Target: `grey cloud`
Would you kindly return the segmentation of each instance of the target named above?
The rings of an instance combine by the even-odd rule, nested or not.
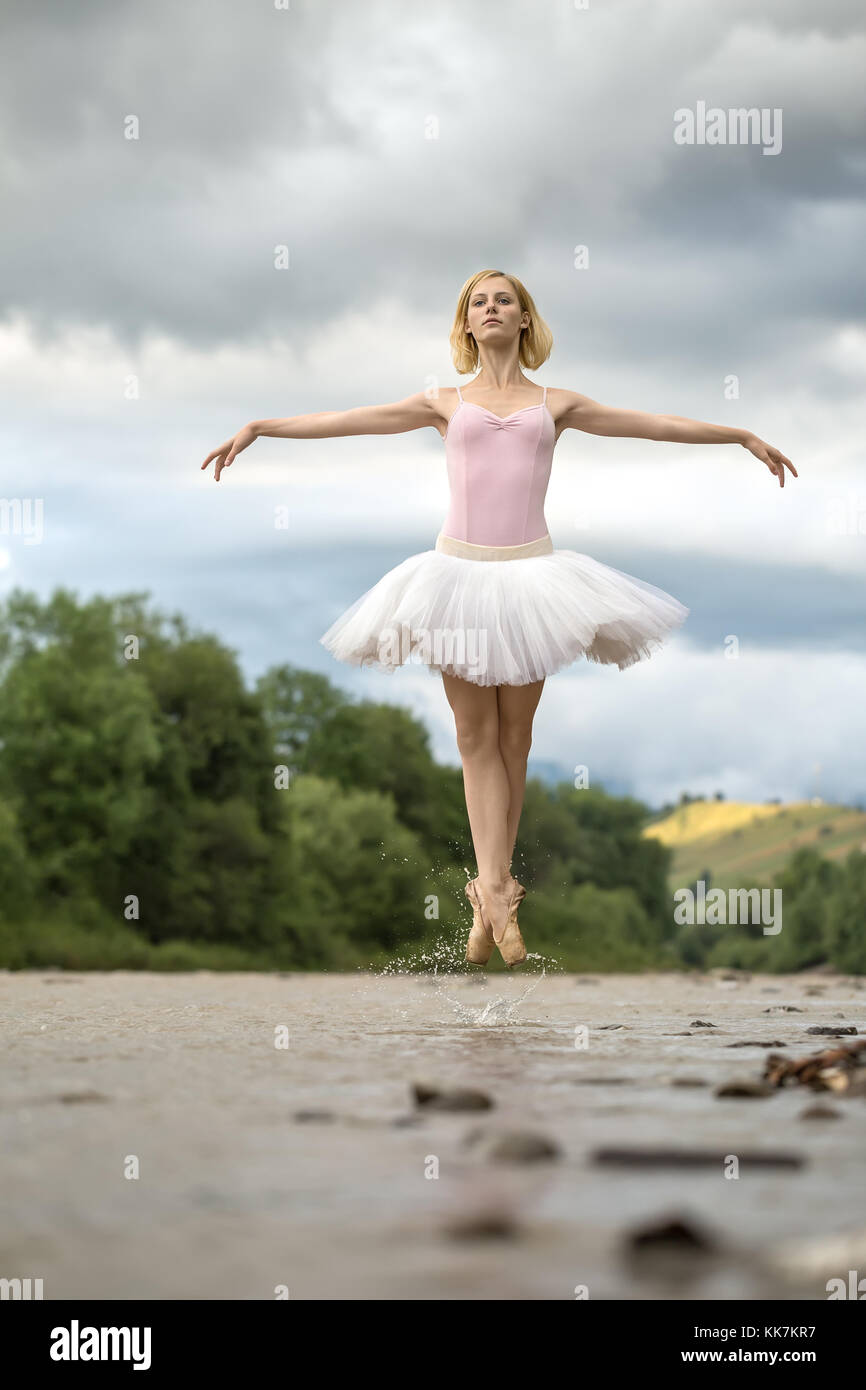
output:
[[[503,263],[530,281],[540,306],[574,307],[557,325],[559,348],[570,357],[589,341],[597,351],[636,357],[657,345],[659,315],[664,314],[666,361],[707,360],[719,348],[761,354],[780,325],[805,339],[816,323],[845,322],[862,285],[862,223],[832,208],[861,191],[855,127],[819,50],[808,99],[774,72],[774,36],[864,34],[862,7],[770,4],[702,8],[677,0],[653,5],[653,22],[636,42],[636,7],[624,3],[558,20],[527,3],[448,5],[419,13],[398,3],[331,3],[284,12],[232,4],[109,3],[25,8],[7,19],[2,117],[7,136],[5,190],[7,251],[0,287],[3,310],[24,309],[45,336],[56,323],[81,317],[109,323],[127,345],[149,328],[203,345],[279,332],[294,340],[344,310],[389,294],[447,329],[457,289],[467,274],[482,264]],[[786,144],[781,157],[764,159],[756,149],[678,149],[671,140],[672,112],[690,92],[691,76],[721,50],[737,22],[750,26],[767,75],[753,102],[784,103]],[[572,246],[590,243],[593,269],[581,277],[571,266]],[[295,268],[281,275],[272,268],[273,246],[286,242]],[[121,121],[131,111],[142,118],[142,140],[124,141]],[[423,140],[423,120],[432,111],[441,121],[439,140]],[[804,210],[830,203],[820,223],[809,225]],[[755,318],[746,337],[735,315],[749,310]],[[742,98],[741,78],[730,71],[729,86]],[[623,275],[638,259],[644,275]]]

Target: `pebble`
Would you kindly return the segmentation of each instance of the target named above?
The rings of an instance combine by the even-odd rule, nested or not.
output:
[[[474,1147],[486,1160],[509,1163],[526,1163],[549,1160],[561,1157],[562,1152],[559,1146],[545,1135],[532,1131],[505,1131],[498,1134],[476,1129],[466,1136],[465,1144]]]
[[[764,1081],[741,1078],[722,1083],[714,1089],[713,1095],[722,1098],[762,1098],[774,1094],[776,1088]]]
[[[702,1167],[719,1168],[728,1156],[720,1149],[644,1149],[602,1148],[594,1151],[591,1156],[593,1162],[600,1164],[621,1165],[639,1167]],[[802,1156],[788,1151],[756,1151],[752,1152],[738,1152],[737,1157],[740,1163],[754,1166],[800,1168],[805,1161]]]
[[[506,1211],[492,1211],[464,1212],[445,1221],[445,1230],[450,1237],[456,1239],[512,1239],[518,1234],[518,1225],[512,1214]]]
[[[635,1228],[625,1234],[625,1242],[631,1250],[675,1249],[689,1251],[713,1252],[718,1248],[716,1239],[706,1230],[687,1218],[675,1216]]]
[[[808,1120],[821,1119],[838,1119],[843,1118],[842,1113],[838,1110],[826,1105],[816,1104],[802,1111],[799,1118]]]
[[[855,1026],[842,1026],[834,1025],[832,1026],[813,1026],[806,1029],[806,1033],[815,1035],[830,1036],[857,1035],[858,1031]]]
[[[427,1109],[442,1111],[465,1111],[489,1109],[493,1107],[493,1101],[483,1092],[469,1088],[455,1088],[451,1090],[441,1090],[437,1087],[422,1083],[412,1083],[412,1090],[415,1103]]]
[[[573,1079],[573,1084],[596,1085],[603,1085],[607,1086],[621,1084],[630,1084],[634,1078],[621,1076],[589,1076],[587,1077],[579,1077]]]

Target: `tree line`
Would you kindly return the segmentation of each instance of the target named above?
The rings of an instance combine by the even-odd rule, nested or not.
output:
[[[182,616],[160,614],[141,593],[82,601],[60,588],[45,601],[16,588],[0,608],[0,967],[303,970],[460,967],[472,914],[462,888],[475,869],[460,768],[435,762],[425,726],[406,709],[347,695],[324,676],[286,664],[274,665],[248,689],[233,651],[211,633],[193,631]],[[844,867],[800,854],[787,869],[785,951],[755,933],[676,927],[667,880],[671,852],[641,832],[652,812],[638,800],[529,778],[513,870],[530,891],[520,915],[530,947],[564,969],[635,969],[743,962],[784,970],[827,959],[852,972],[866,965],[858,927],[866,894],[866,855],[851,856]]]

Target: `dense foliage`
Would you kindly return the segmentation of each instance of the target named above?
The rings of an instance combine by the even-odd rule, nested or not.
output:
[[[283,665],[270,669],[250,692],[245,686],[234,653],[212,636],[154,612],[140,594],[82,602],[60,589],[46,602],[16,589],[0,610],[0,967],[349,969],[401,961],[411,968],[460,965],[471,915],[462,887],[475,870],[460,767],[435,763],[424,726],[406,709],[351,698],[318,674]],[[784,872],[785,931],[765,938],[758,929],[676,927],[667,882],[669,850],[641,833],[650,813],[640,802],[562,783],[554,787],[529,779],[514,870],[531,891],[520,913],[531,948],[567,969],[631,969],[728,962],[787,970],[828,960],[851,972],[866,967],[860,920],[866,893],[866,856],[852,854],[844,866],[801,852]]]

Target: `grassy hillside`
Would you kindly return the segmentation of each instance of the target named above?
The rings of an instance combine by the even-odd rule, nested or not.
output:
[[[771,886],[774,874],[781,870],[794,850],[809,845],[831,860],[842,860],[851,849],[866,850],[866,813],[849,807],[805,802],[777,805],[713,801],[695,801],[678,808],[665,818],[648,825],[643,834],[657,838],[673,850],[670,887],[683,886],[703,876],[709,868],[713,885],[726,889],[751,884]]]

